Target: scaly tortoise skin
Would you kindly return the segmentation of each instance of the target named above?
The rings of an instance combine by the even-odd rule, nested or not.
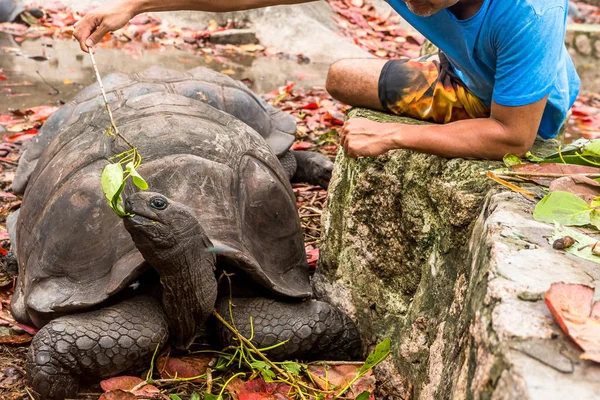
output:
[[[150,192],[135,193],[131,187],[126,188],[125,208],[136,216],[121,221],[108,207],[100,186],[100,177],[108,158],[126,148],[103,136],[109,121],[102,108],[81,113],[75,121],[61,128],[41,155],[29,180],[16,226],[15,244],[20,272],[11,306],[15,319],[42,328],[34,339],[28,357],[28,380],[39,398],[61,399],[76,395],[80,378],[107,376],[146,366],[157,345],[168,343],[177,348],[187,348],[216,309],[226,316],[229,297],[233,295],[233,319],[242,333],[250,337],[250,316],[254,321],[254,341],[262,347],[289,340],[272,355],[274,359],[293,358],[360,359],[361,345],[357,329],[346,314],[326,303],[312,299],[302,234],[288,175],[265,140],[244,122],[203,102],[176,94],[160,92],[131,97],[113,104],[116,123],[145,158],[139,170],[150,184]],[[228,285],[218,286],[217,277],[224,271],[234,273],[231,294]],[[232,341],[230,334],[218,323],[216,336],[225,347]],[[227,249],[216,253],[206,249]]]
[[[244,84],[225,75],[203,67],[198,67],[186,72],[180,72],[160,67],[152,67],[142,72],[130,74],[114,73],[103,79],[108,101],[112,104],[122,103],[128,99],[149,93],[173,93],[201,101],[236,117],[250,126],[265,139],[284,167],[290,179],[296,182],[304,182],[327,187],[334,164],[326,157],[316,152],[296,151],[289,150],[295,140],[296,124],[292,116],[274,108],[252,92]],[[13,192],[20,194],[24,193],[28,181],[42,153],[48,144],[60,131],[77,122],[81,114],[105,107],[99,85],[93,84],[85,89],[48,119],[38,134],[21,155],[16,175],[12,185]]]

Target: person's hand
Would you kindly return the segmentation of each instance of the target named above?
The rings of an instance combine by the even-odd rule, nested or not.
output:
[[[393,144],[391,134],[389,131],[390,124],[379,123],[362,118],[348,120],[344,125],[340,133],[341,145],[348,156],[352,158],[363,157],[377,156],[385,153],[393,148]]]
[[[105,34],[120,29],[136,15],[136,13],[131,6],[131,1],[113,1],[107,4],[89,11],[81,20],[76,23],[73,35],[78,40],[83,51],[88,52],[88,47],[91,47],[100,42]]]

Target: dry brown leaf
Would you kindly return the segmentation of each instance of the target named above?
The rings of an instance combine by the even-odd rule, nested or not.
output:
[[[600,196],[600,183],[599,183],[593,179],[583,176],[571,176],[569,177],[563,177],[555,180],[549,185],[550,192],[563,191],[571,193],[581,198],[589,204],[596,198]]]

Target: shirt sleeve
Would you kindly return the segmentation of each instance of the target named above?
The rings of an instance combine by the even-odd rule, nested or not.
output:
[[[510,27],[506,27],[499,32],[497,43],[497,60],[495,81],[492,100],[503,106],[522,106],[535,103],[542,99],[549,94],[557,78],[557,73],[563,51],[566,22],[565,11],[563,7],[557,6],[546,10],[541,14],[535,14],[525,23],[516,23]]]

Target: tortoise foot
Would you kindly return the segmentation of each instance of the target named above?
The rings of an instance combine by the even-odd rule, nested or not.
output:
[[[276,361],[293,359],[312,360],[362,360],[362,345],[358,330],[350,318],[338,309],[325,302],[312,300],[299,303],[290,303],[261,298],[235,298],[233,302],[233,322],[241,334],[248,338],[254,333],[253,344],[259,348],[267,348],[288,341],[283,345],[267,352],[268,357]],[[223,326],[219,325],[219,336],[223,346],[235,345],[232,333]],[[217,312],[231,323],[227,299],[220,299],[217,305]],[[254,332],[249,322],[252,316]]]
[[[332,175],[334,164],[331,160],[324,155],[316,152],[302,151],[290,151],[296,158],[297,167],[291,182],[303,182],[327,188]]]
[[[79,386],[79,378],[84,377],[90,379],[115,375],[134,368],[141,368],[149,361],[157,346],[162,345],[168,338],[167,324],[162,309],[157,301],[149,297],[137,297],[96,311],[58,318],[45,325],[34,338],[28,354],[27,365],[28,383],[37,394],[37,399],[48,399],[61,400],[67,397],[75,397]]]
[[[35,398],[40,399],[52,399],[59,400],[76,397],[79,387],[79,380],[58,360],[51,357],[53,350],[50,344],[51,342],[47,331],[41,331],[36,337],[36,342],[36,346],[32,345],[29,351],[27,359],[28,381],[29,385],[34,389]],[[40,335],[44,337],[43,339],[37,339]]]

